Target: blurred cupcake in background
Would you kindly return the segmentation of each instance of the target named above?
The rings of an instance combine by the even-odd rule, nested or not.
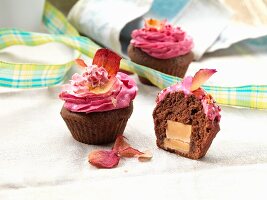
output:
[[[192,48],[194,46],[192,38],[188,35],[179,27],[174,27],[165,20],[161,21],[154,19],[149,19],[145,21],[145,27],[141,29],[134,30],[131,35],[132,38],[128,47],[128,55],[132,61],[138,64],[143,65],[167,74],[183,78],[187,70],[190,63],[192,62],[193,58]],[[153,85],[150,81],[144,78],[139,76],[141,82],[148,85]]]

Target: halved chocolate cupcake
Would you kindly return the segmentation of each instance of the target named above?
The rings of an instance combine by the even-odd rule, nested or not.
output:
[[[193,159],[198,159],[204,156],[209,148],[214,138],[220,129],[219,123],[221,117],[219,113],[221,109],[216,104],[213,98],[203,90],[200,86],[206,80],[214,73],[217,71],[213,70],[201,70],[193,77],[187,77],[181,82],[183,83],[176,84],[165,89],[158,95],[156,108],[155,108],[153,113],[155,133],[157,138],[157,146],[165,150],[186,157]]]

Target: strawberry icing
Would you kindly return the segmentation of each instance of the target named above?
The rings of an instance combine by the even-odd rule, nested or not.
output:
[[[132,39],[130,42],[133,46],[139,48],[144,52],[153,57],[161,59],[167,59],[176,57],[184,55],[190,52],[193,47],[193,42],[192,38],[185,33],[180,27],[173,27],[165,22],[164,23],[161,29],[150,27],[145,26],[145,28],[134,30],[131,35]]]
[[[123,73],[118,72],[116,76],[109,79],[107,71],[102,67],[98,67],[94,65],[90,67],[86,67],[85,73],[84,71],[82,75],[76,73],[72,77],[72,79],[69,84],[64,85],[62,91],[59,96],[63,100],[65,101],[64,107],[69,110],[73,112],[83,112],[87,113],[94,112],[100,112],[123,108],[128,107],[131,101],[135,98],[137,91],[137,87],[133,79],[132,79],[127,75]]]

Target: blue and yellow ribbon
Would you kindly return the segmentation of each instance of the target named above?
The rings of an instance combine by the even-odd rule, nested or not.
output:
[[[66,45],[89,57],[93,58],[96,51],[101,47],[86,37],[80,36],[78,32],[67,20],[64,15],[49,3],[46,1],[43,18],[43,22],[51,34],[36,33],[26,32],[15,29],[0,29],[0,49],[2,49],[14,45],[23,45],[34,46],[52,42],[58,42]],[[67,72],[74,63],[72,61],[64,64],[58,65],[30,64],[11,63],[0,61],[0,86],[4,87],[21,88],[34,88],[52,86],[62,82]],[[237,87],[205,86],[202,87],[213,96],[219,104],[245,107],[261,109],[267,109],[267,85],[249,85]],[[155,85],[162,89],[180,81],[180,78],[168,75],[160,72],[132,62],[126,59],[122,59],[120,67],[125,70],[135,73],[150,80]]]

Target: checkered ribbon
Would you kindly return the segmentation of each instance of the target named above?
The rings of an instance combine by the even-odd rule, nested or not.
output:
[[[50,32],[52,34],[46,34],[26,32],[13,29],[0,29],[0,49],[1,49],[14,45],[27,45],[31,46],[43,44],[51,42],[60,42],[92,58],[99,46],[89,39],[85,37],[80,36],[76,29],[70,25],[62,13],[61,13],[50,4],[46,2],[44,11],[43,22]],[[0,86],[4,87],[23,88],[33,88],[51,86],[62,82],[67,72],[74,63],[72,61],[68,63],[57,65],[31,64],[25,64],[11,63],[0,61]],[[219,104],[245,107],[261,109],[267,109],[267,85],[249,85],[237,87],[205,86],[202,87],[213,96]],[[181,80],[180,78],[168,75],[134,63],[129,60],[123,59],[122,58],[120,67],[125,70],[136,73],[141,76],[146,78],[161,89],[176,83]],[[78,53],[76,57],[80,57]]]

